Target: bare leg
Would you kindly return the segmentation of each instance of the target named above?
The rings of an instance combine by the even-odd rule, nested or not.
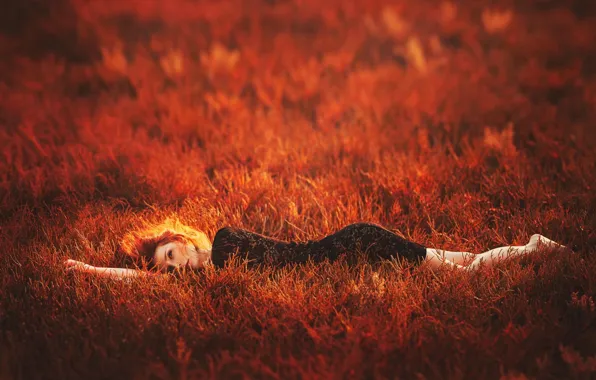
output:
[[[565,247],[539,234],[534,234],[526,245],[522,246],[507,246],[496,248],[480,254],[475,254],[468,252],[454,252],[431,248],[427,248],[426,260],[432,268],[436,268],[445,265],[462,269],[472,270],[477,268],[481,265],[491,266],[508,258],[517,257],[534,252],[542,245],[550,249],[565,248]]]
[[[486,252],[475,255],[473,261],[465,267],[468,269],[476,269],[479,265],[491,266],[504,260],[510,258],[515,257],[519,257],[532,252],[536,251],[536,248],[532,248],[527,246],[506,246],[493,249]]]
[[[476,254],[468,252],[453,251],[449,251],[440,249],[431,248],[427,248],[427,255],[426,259],[429,260],[438,261],[439,266],[441,261],[448,261],[454,264],[461,266],[465,266],[472,262]]]

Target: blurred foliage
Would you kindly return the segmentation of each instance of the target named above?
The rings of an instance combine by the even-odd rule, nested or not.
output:
[[[593,5],[580,1],[479,2],[331,1],[159,1],[155,0],[44,2],[2,2],[0,49],[0,240],[5,248],[0,273],[0,378],[127,377],[304,377],[547,378],[587,378],[594,377],[596,233],[595,199],[596,13]],[[388,264],[347,266],[341,263],[283,269],[244,270],[243,266],[146,282],[114,282],[67,276],[60,265],[66,257],[108,265],[119,240],[128,229],[145,222],[157,222],[174,216],[212,236],[223,225],[234,225],[283,239],[313,240],[358,220],[378,222],[428,246],[475,251],[511,243],[525,243],[537,231],[575,249],[577,255],[561,257],[547,253],[472,274],[431,271]]]

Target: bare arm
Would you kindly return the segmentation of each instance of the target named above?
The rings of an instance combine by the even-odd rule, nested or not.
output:
[[[69,271],[74,271],[93,274],[103,277],[117,279],[132,278],[152,276],[152,273],[145,271],[135,269],[123,268],[96,267],[76,260],[69,259],[64,262],[64,264]]]

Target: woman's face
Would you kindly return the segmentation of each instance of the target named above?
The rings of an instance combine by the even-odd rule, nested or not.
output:
[[[198,252],[194,244],[176,241],[174,241],[158,246],[155,252],[154,261],[155,266],[160,270],[164,270],[183,267],[192,268],[199,268],[205,265],[209,258],[208,253],[202,251]]]

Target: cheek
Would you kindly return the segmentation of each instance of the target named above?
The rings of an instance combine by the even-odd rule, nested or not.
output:
[[[185,252],[177,252],[177,254],[173,261],[175,265],[185,265],[188,260],[188,258]]]

